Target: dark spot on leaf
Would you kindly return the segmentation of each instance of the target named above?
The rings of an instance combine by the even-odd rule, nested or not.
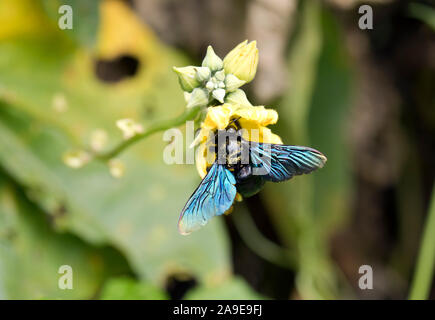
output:
[[[143,111],[144,109],[144,117],[148,119],[150,119],[154,117],[155,113],[155,107],[150,105],[145,105]]]
[[[166,289],[171,299],[176,300],[181,299],[186,293],[188,291],[196,286],[197,286],[197,282],[195,278],[185,274],[175,274],[168,276],[166,283]]]
[[[66,215],[67,214],[67,210],[65,204],[60,204],[56,210],[54,210],[53,215],[56,218],[60,218]]]
[[[118,82],[126,78],[130,78],[137,74],[140,65],[139,61],[136,57],[128,55],[123,55],[110,60],[98,59],[95,63],[95,72],[98,78],[104,82],[113,83]]]

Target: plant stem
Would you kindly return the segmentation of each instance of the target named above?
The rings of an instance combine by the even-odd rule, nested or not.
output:
[[[233,213],[232,218],[236,228],[242,239],[248,247],[250,249],[263,259],[271,263],[290,270],[295,270],[296,266],[295,256],[290,250],[281,247],[263,236],[256,226],[254,222],[245,208],[240,208],[237,213]]]
[[[435,262],[435,188],[433,188],[430,205],[420,250],[414,275],[409,296],[409,299],[416,300],[427,299],[428,297],[432,282]]]
[[[120,143],[111,150],[101,153],[97,153],[93,154],[93,158],[100,160],[105,161],[112,159],[125,150],[125,149],[139,141],[153,134],[154,133],[169,129],[173,127],[179,126],[190,120],[194,120],[200,111],[200,107],[193,107],[195,108],[186,109],[184,113],[174,119],[166,120],[155,123],[149,126],[147,130],[142,133],[137,134],[131,138]]]

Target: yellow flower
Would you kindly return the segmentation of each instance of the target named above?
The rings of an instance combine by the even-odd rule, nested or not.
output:
[[[279,144],[282,144],[281,138],[277,135],[273,134],[266,126],[277,123],[278,115],[276,111],[272,109],[267,109],[262,106],[255,106],[226,103],[225,104],[213,107],[209,107],[205,119],[201,125],[201,129],[199,133],[192,144],[192,147],[200,143],[196,156],[196,164],[199,175],[204,178],[207,173],[207,168],[212,165],[214,159],[214,155],[207,151],[207,146],[210,137],[214,135],[215,131],[224,129],[230,124],[233,119],[237,119],[243,131],[243,138],[250,141]]]
[[[255,76],[257,70],[259,54],[258,53],[258,49],[256,46],[256,41],[252,41],[249,45],[247,40],[246,40],[237,46],[227,54],[223,61],[224,69],[226,74],[231,74],[235,75],[239,79],[248,82],[252,81]]]

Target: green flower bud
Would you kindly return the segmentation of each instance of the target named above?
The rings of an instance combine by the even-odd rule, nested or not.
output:
[[[258,64],[258,49],[256,46],[256,40],[248,44],[247,40],[245,40],[228,53],[224,60],[224,68],[226,73],[234,75],[241,80],[248,82],[252,81],[255,76]]]
[[[213,80],[212,82],[211,80],[207,82],[205,87],[210,91],[212,91],[215,87],[215,83],[214,85]]]
[[[223,63],[222,59],[217,56],[211,46],[208,46],[207,51],[207,53],[203,61],[202,60],[202,65],[203,67],[207,67],[213,72],[220,70],[223,68]]]
[[[195,74],[196,76],[196,71],[194,66],[189,66],[185,67],[180,67],[182,68],[173,67],[173,69],[176,73],[178,76],[179,81],[181,88],[185,91],[191,92],[195,87],[196,89],[199,85],[200,87],[200,82],[196,79]]]
[[[199,88],[195,88],[192,92],[189,100],[187,104],[187,108],[200,107],[206,106],[208,104],[209,100],[209,95],[207,91],[203,89]]]
[[[191,93],[184,91],[183,91],[185,102],[188,102],[190,100],[191,94]]]
[[[214,74],[214,76],[218,81],[224,81],[225,77],[225,71],[223,70],[219,71]]]
[[[215,99],[222,103],[224,103],[224,98],[226,93],[225,89],[220,88],[218,89],[213,90],[212,95]]]
[[[225,78],[225,87],[227,92],[233,92],[246,83],[246,81],[238,79],[235,75],[231,74],[227,74]]]
[[[211,72],[209,68],[207,67],[196,67],[196,78],[199,82],[203,82],[209,80],[211,76]]]
[[[226,103],[237,104],[244,106],[252,106],[252,105],[248,100],[244,91],[240,89],[237,89],[237,90],[226,95],[225,100]]]

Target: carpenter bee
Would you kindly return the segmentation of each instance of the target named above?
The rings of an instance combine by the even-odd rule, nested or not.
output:
[[[178,227],[180,234],[189,234],[206,224],[211,217],[224,214],[231,208],[238,193],[245,197],[249,197],[259,192],[267,181],[276,182],[286,181],[297,175],[306,174],[323,167],[327,159],[321,152],[309,147],[262,143],[245,140],[243,136],[243,130],[235,118],[225,130],[217,130],[209,145],[209,150],[215,154],[215,161],[208,170],[206,175],[185,205],[179,217]]]

